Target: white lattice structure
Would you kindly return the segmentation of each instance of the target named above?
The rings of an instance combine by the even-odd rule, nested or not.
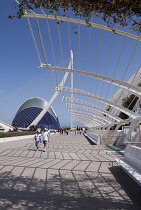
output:
[[[10,130],[12,131],[14,129],[13,126],[10,125],[4,122],[0,121],[0,127],[3,131],[4,129],[4,132],[6,132]]]
[[[140,81],[141,75],[140,62],[141,38],[126,27],[122,28],[117,24],[114,28],[107,27],[105,23],[95,17],[92,18],[91,23],[91,27],[88,27],[86,21],[78,17],[76,18],[71,12],[64,15],[60,12],[59,16],[55,11],[53,15],[41,8],[34,12],[28,9],[25,12],[23,17],[27,19],[28,24],[39,61],[39,70],[46,69],[47,71],[51,71],[55,81],[55,91],[53,96],[50,100],[48,104],[37,119],[32,123],[36,125],[42,116],[52,104],[59,93],[62,94],[62,101],[66,103],[67,108],[71,118],[71,126],[74,122],[78,122],[81,124],[90,128],[99,129],[111,128],[112,125],[117,125],[116,130],[121,125],[128,122],[118,117],[119,112],[122,112],[128,115],[131,126],[127,138],[131,133],[141,118],[141,116],[133,111],[123,107],[122,104],[122,99],[132,94],[138,96],[140,101],[141,93],[141,88],[137,86]],[[65,59],[70,57],[68,65],[65,65]],[[111,107],[111,111],[106,111],[107,105]],[[61,61],[61,65],[57,64]]]
[[[113,96],[111,100],[112,101],[119,104],[122,104],[122,100],[127,97],[131,95],[131,92],[127,91],[126,91],[123,89],[119,89]],[[137,76],[133,75],[127,82],[130,84],[132,84],[138,86],[136,85],[140,84],[141,80],[141,69],[139,69],[139,70],[136,75]],[[138,101],[133,109],[134,110],[139,107],[140,101],[139,99]],[[113,112],[115,112],[115,110],[110,110]],[[118,112],[117,114],[119,114]]]

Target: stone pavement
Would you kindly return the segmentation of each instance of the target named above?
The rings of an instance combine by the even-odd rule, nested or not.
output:
[[[69,135],[63,135],[57,134],[51,135],[51,139],[46,152],[42,152],[43,146],[41,143],[39,151],[35,151],[34,141],[31,139],[9,142],[0,144],[0,210],[5,210],[18,209],[23,210],[31,209],[39,210],[37,209],[62,210],[68,209],[93,210],[113,210],[129,209],[136,210],[141,209],[141,203],[140,188],[117,164],[114,160],[115,154],[112,150],[106,150],[104,146],[91,145],[83,135],[76,135],[73,133],[69,133]]]

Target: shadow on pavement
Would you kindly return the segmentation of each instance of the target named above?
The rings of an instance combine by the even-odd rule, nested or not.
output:
[[[106,179],[105,174],[99,174],[92,178],[87,172],[87,177],[80,177],[79,182],[77,180],[69,178],[62,178],[55,175],[50,179],[43,180],[34,178],[34,174],[30,177],[22,177],[22,175],[17,177],[11,174],[13,172],[5,173],[0,174],[0,210],[11,209],[61,209],[72,209],[95,210],[126,209],[128,210],[133,209],[138,210],[137,206],[134,207],[133,203],[124,199],[120,203],[116,196],[113,200],[113,193],[119,194],[118,189],[119,188],[115,189],[115,184],[111,182],[111,178],[108,175]],[[116,168],[112,168],[111,171],[115,177],[118,175],[125,176]],[[118,177],[118,181],[130,196],[131,198],[129,187],[124,186],[125,184]],[[105,180],[107,183],[111,183],[110,186],[114,186],[109,190],[103,189],[104,184]],[[90,188],[88,182],[93,181],[93,188]],[[82,183],[85,183],[82,187]]]
[[[120,184],[122,188],[126,193],[132,201],[136,207],[136,210],[141,209],[141,188],[129,175],[124,172],[120,166],[114,166],[108,169],[110,170],[110,171],[113,175],[119,184]]]

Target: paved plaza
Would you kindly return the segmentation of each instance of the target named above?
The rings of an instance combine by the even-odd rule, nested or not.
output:
[[[32,138],[25,140],[14,141],[0,144],[0,210],[10,209],[50,209],[48,210],[56,209],[61,210],[66,209],[95,210],[114,209],[118,210],[125,209],[129,210],[134,209],[136,210],[141,209],[141,203],[140,188],[117,164],[114,159],[118,155],[122,157],[120,153],[116,152],[109,147],[92,145],[89,142],[83,135],[69,133],[69,135],[64,135],[56,134],[52,135],[46,152],[43,152],[43,145],[41,144],[39,151],[35,150],[34,142]]]

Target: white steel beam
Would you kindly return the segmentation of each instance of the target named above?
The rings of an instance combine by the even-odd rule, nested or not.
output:
[[[114,137],[120,127],[122,123],[120,121],[116,126],[115,130],[114,130],[112,135],[110,136]]]
[[[74,115],[74,120],[77,119],[82,120],[80,121],[84,123],[82,124],[87,124],[85,122],[89,123],[87,125],[89,124],[90,127],[95,126],[102,126],[102,125],[96,122],[91,119],[78,115]]]
[[[95,113],[95,112],[82,109],[76,108],[78,107],[72,108],[70,108],[68,107],[69,112],[78,111],[76,110],[82,111],[82,116],[84,112],[85,113],[88,113],[92,115],[94,117],[98,119],[102,119],[104,121],[108,123],[110,122],[111,124],[112,121],[107,119],[107,118],[101,115]]]
[[[84,123],[82,124],[89,126],[87,127],[91,126],[90,127],[99,125],[97,123],[92,121],[92,120],[89,119],[89,120],[85,118],[85,119],[81,117],[77,116],[74,116],[74,120],[76,123],[76,120],[79,120],[80,123]]]
[[[141,116],[140,114],[137,118],[133,119],[129,118],[131,119],[124,120],[120,122],[111,123],[108,125],[112,124],[110,125],[114,125],[117,124],[115,125],[119,124],[122,125],[129,124],[129,123],[134,124],[135,122],[135,121],[139,123],[141,120]],[[96,127],[99,128],[99,126]],[[133,122],[134,123],[132,123],[132,122]],[[120,123],[121,123],[122,124],[120,124]]]
[[[84,114],[86,113],[82,113],[75,111],[70,111],[71,115],[76,115],[74,114],[78,115],[88,118],[94,120],[94,122],[97,122],[101,124],[105,125],[105,123],[98,119],[90,115]]]
[[[74,102],[69,101],[71,100],[67,101],[62,101],[64,102],[70,104],[74,104],[80,106],[87,107],[93,110],[96,110],[108,116],[114,120],[116,120],[118,122],[122,120],[122,119],[116,116],[105,110],[98,107],[91,103],[89,103],[86,101],[85,101],[78,99],[74,98],[73,100],[77,101],[76,102],[72,101]],[[63,99],[61,100],[70,99],[72,97],[63,97]],[[78,102],[78,101],[83,102],[83,104]]]
[[[4,122],[0,121],[0,125],[5,131],[3,132],[7,131],[6,132],[10,130],[13,130],[14,128],[14,127]]]
[[[78,121],[86,125],[87,124],[88,125],[89,123],[90,127],[92,124],[93,126],[98,125],[96,123],[89,119],[85,118],[82,116],[76,115],[72,115],[74,118],[75,123],[77,119],[78,120],[80,120]]]
[[[97,120],[92,120],[94,119],[86,116],[82,116],[78,114],[74,113],[76,114],[72,114],[73,117],[76,118],[74,117],[79,117],[79,118],[87,120],[88,122],[92,122],[96,124],[95,125],[103,126],[103,124],[100,124],[102,123],[95,121]]]
[[[103,98],[95,95],[89,92],[87,92],[82,90],[76,89],[72,89],[74,90],[73,94],[74,94],[86,97],[92,98],[96,100],[100,101],[111,106],[112,107],[113,107],[118,110],[126,114],[132,118],[134,119],[140,116],[141,115],[139,115],[128,109],[123,107],[123,106],[117,104],[113,102]],[[71,93],[70,89],[72,88],[68,87],[63,87],[63,88],[58,86],[58,91],[60,92]]]
[[[73,87],[74,83],[73,85],[74,80],[74,76],[72,72],[71,73],[71,88],[73,88]],[[70,126],[73,127],[74,127],[73,117],[71,117],[71,121]],[[72,58],[71,69],[73,69],[73,55],[72,53],[71,58]],[[73,98],[73,92],[71,95],[71,98]]]
[[[51,20],[60,21],[78,24],[86,26],[88,26],[88,23],[87,25],[86,21],[70,18],[66,17],[50,15],[41,14],[29,13],[23,13],[25,14],[21,17],[32,18],[47,19]],[[92,28],[95,28],[110,32],[132,39],[140,42],[141,40],[141,38],[140,37],[133,34],[131,34],[127,32],[122,31],[114,28],[112,28],[102,25],[94,23],[90,23]]]
[[[88,127],[95,126],[95,124],[91,124],[85,120],[86,121],[83,121],[79,119],[74,119],[75,122],[78,123],[82,124],[87,127],[90,128]]]
[[[109,125],[106,130],[107,131],[104,130],[103,132],[106,137],[109,131],[112,126],[113,125]]]
[[[139,122],[135,120],[133,121],[132,121],[130,126],[129,129],[128,133],[127,133],[125,138],[123,142],[126,143],[130,142],[129,139],[132,132],[134,130],[138,123]]]
[[[54,101],[58,95],[60,93],[57,91],[55,91],[54,95],[52,97],[45,107],[44,108],[40,113],[35,119],[28,127],[28,129],[31,125],[35,125],[36,126],[46,113],[51,106]],[[60,84],[61,87],[63,87],[66,81],[69,74],[69,72],[66,72]],[[68,67],[69,68],[71,67],[72,63],[72,59],[71,55],[72,57],[72,52],[70,52],[70,61]]]
[[[107,82],[108,83],[115,85],[121,88],[131,92],[138,96],[139,97],[141,97],[141,88],[137,86],[130,84],[130,83],[115,79],[116,78],[112,78],[104,75],[100,75],[95,73],[85,72],[86,71],[77,70],[66,68],[53,66],[49,66],[45,64],[42,65],[38,67],[40,68],[44,68],[56,70],[74,73],[86,76]]]

